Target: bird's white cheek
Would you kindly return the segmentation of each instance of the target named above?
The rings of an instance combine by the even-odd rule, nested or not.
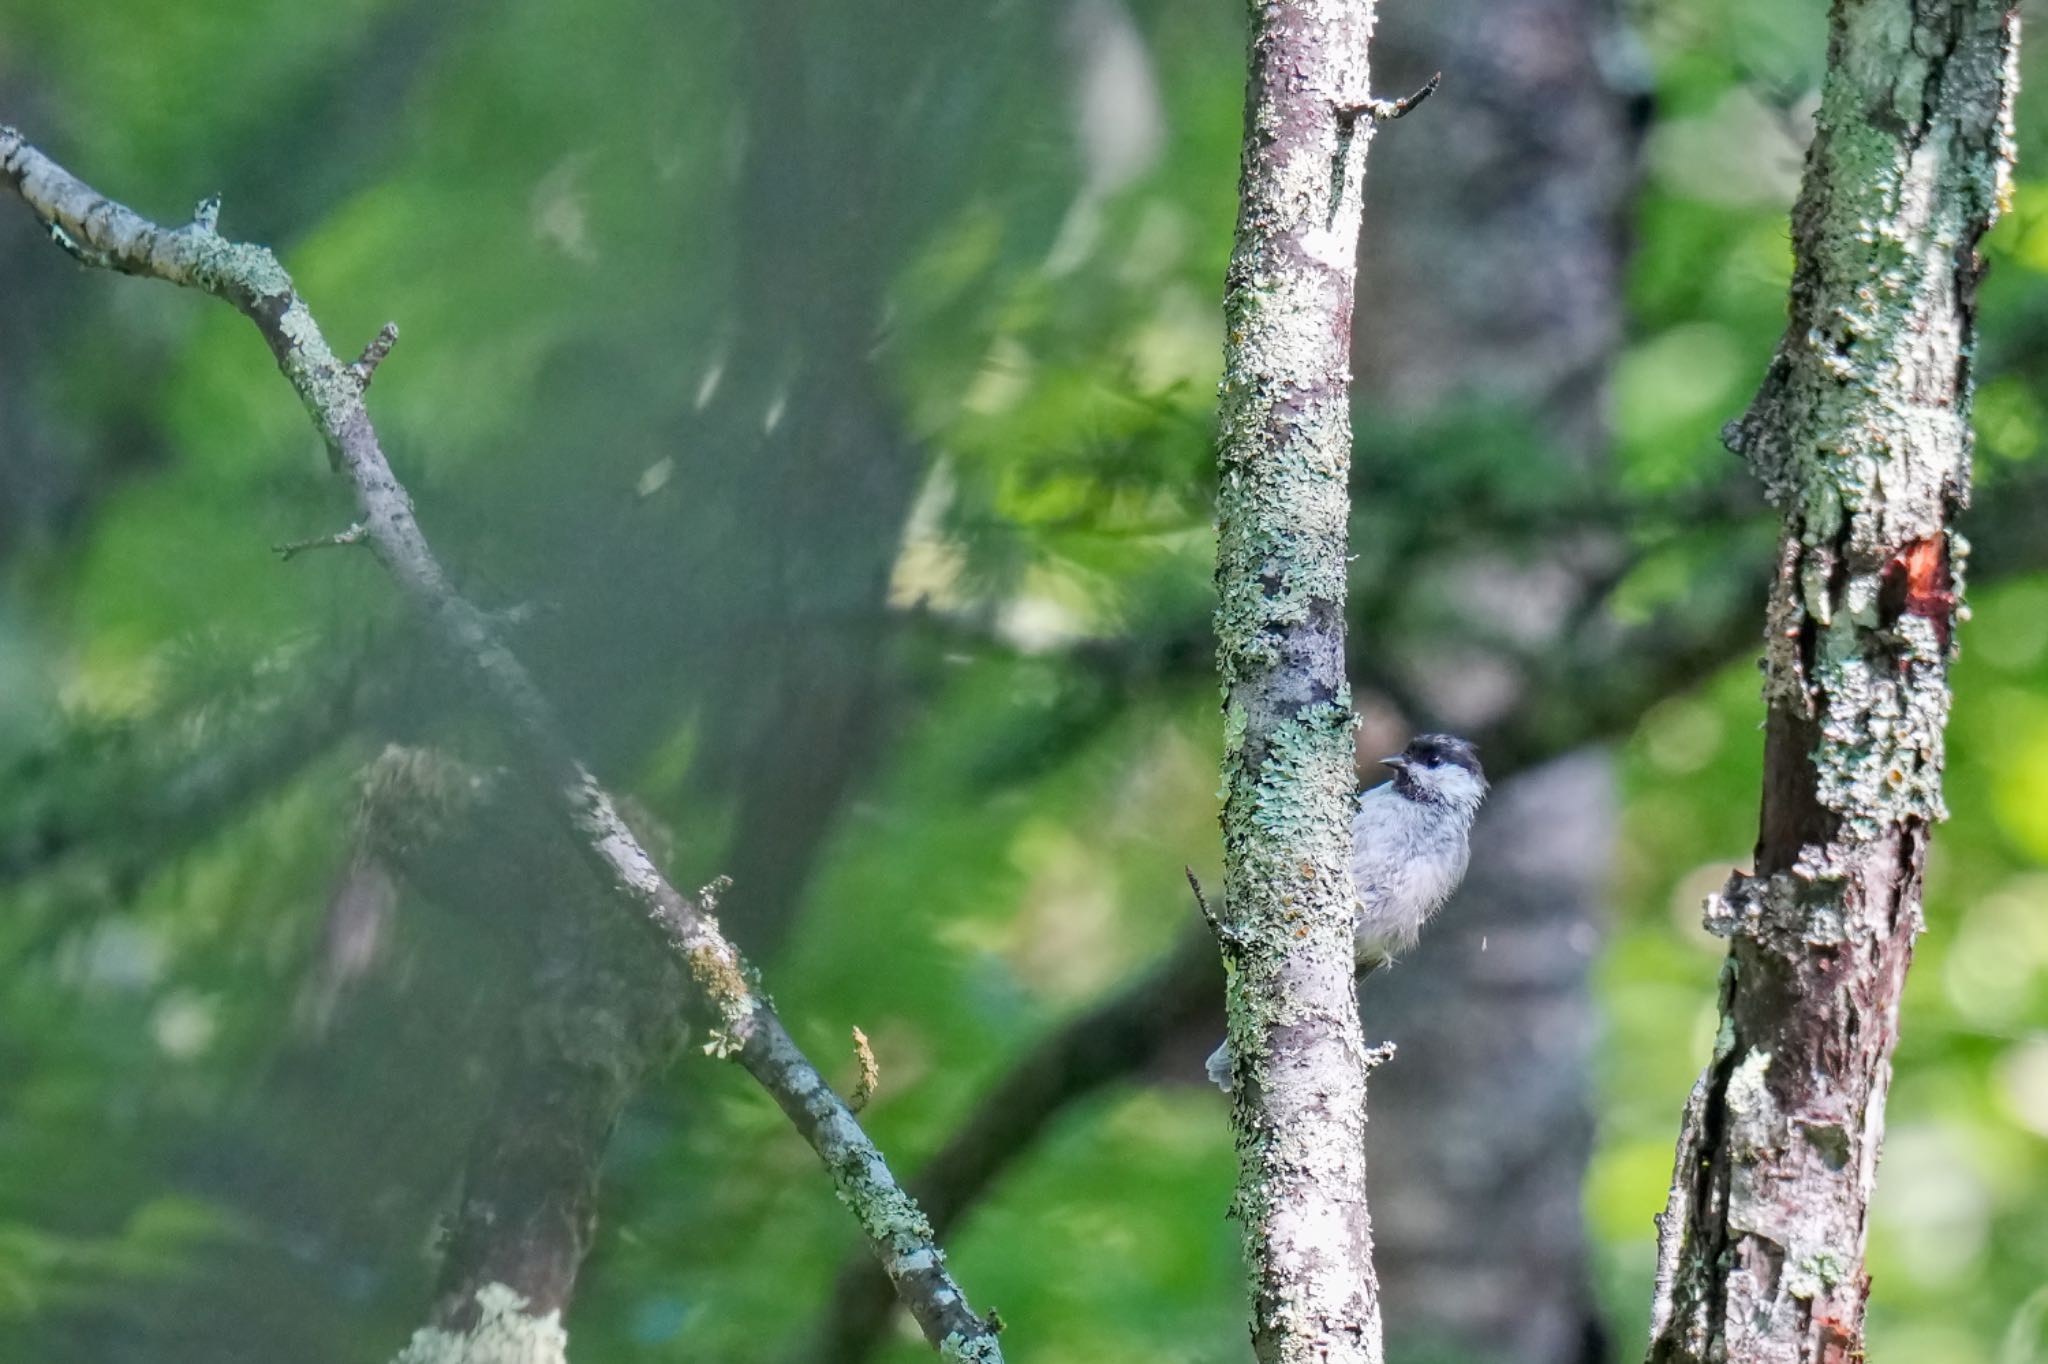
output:
[[[1466,808],[1476,807],[1484,797],[1485,785],[1477,778],[1461,768],[1451,768],[1435,775],[1435,786],[1442,799],[1455,806]]]

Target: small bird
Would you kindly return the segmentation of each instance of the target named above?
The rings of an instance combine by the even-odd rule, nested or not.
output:
[[[1393,779],[1360,793],[1352,823],[1353,845],[1351,876],[1355,899],[1355,958],[1361,977],[1416,944],[1423,927],[1459,886],[1469,863],[1469,829],[1488,788],[1475,748],[1463,739],[1442,733],[1417,735],[1400,754],[1381,760],[1394,774]],[[1207,1074],[1226,1093],[1233,1088],[1228,1043],[1207,1058]]]

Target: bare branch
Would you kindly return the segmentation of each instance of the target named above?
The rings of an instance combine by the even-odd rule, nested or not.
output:
[[[1192,867],[1184,867],[1184,872],[1195,899],[1199,912],[1218,942],[1226,951],[1235,950],[1242,942],[1240,935],[1216,916]]]
[[[396,322],[387,322],[365,347],[358,359],[349,366],[350,370],[355,376],[361,389],[367,390],[377,368],[393,349],[399,337],[399,330]]]
[[[788,1034],[739,955],[701,905],[669,884],[620,814],[614,799],[569,747],[547,701],[500,636],[495,622],[455,589],[418,526],[410,496],[389,465],[363,402],[363,389],[351,367],[338,359],[280,263],[267,248],[227,241],[197,224],[166,230],[96,192],[25,142],[13,128],[0,127],[0,176],[36,214],[115,270],[197,288],[235,306],[254,322],[319,429],[333,462],[354,486],[367,540],[398,585],[480,683],[577,845],[620,899],[646,916],[682,958],[692,1014],[710,1030],[716,1053],[737,1059],[770,1094],[818,1154],[928,1341],[946,1357],[992,1364],[1002,1357],[994,1332],[969,1309],[922,1212],[892,1177],[880,1152]]]

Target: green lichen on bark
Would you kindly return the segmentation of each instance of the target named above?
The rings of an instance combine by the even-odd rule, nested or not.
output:
[[[1378,1361],[1382,1347],[1364,1192],[1363,1134],[1366,1063],[1353,990],[1349,821],[1355,776],[1344,646],[1350,451],[1349,338],[1365,155],[1372,133],[1366,55],[1374,11],[1363,0],[1285,0],[1250,5],[1251,55],[1239,222],[1225,296],[1226,351],[1220,405],[1216,638],[1224,707],[1223,810],[1230,1041],[1238,1078],[1234,1116],[1241,1174],[1233,1209],[1244,1225],[1254,1347],[1261,1360]]]
[[[1796,262],[1788,327],[1754,404],[1727,432],[1783,516],[1777,574],[1767,614],[1765,783],[1756,865],[1707,902],[1706,926],[1731,940],[1715,1054],[1688,1103],[1661,1238],[1650,1360],[1836,1361],[1860,1357],[1867,1282],[1861,1263],[1904,977],[1921,920],[1921,881],[1930,829],[1943,815],[1940,776],[1964,546],[1950,524],[1969,494],[1971,369],[1979,243],[2009,194],[2017,25],[2002,0],[1835,0],[1822,105],[1793,222]]]
[[[1891,2],[1837,5],[1832,68],[1824,88],[1813,157],[1795,218],[1800,262],[1793,286],[1793,320],[1755,405],[1727,433],[1786,516],[1791,578],[1772,619],[1770,682],[1772,704],[1813,711],[1818,728],[1815,764],[1822,802],[1867,838],[1888,822],[1942,818],[1939,773],[1948,699],[1942,670],[1951,646],[1945,621],[1930,625],[1926,606],[1903,613],[1887,600],[1887,575],[1906,546],[1938,541],[1947,592],[1959,592],[1962,555],[1947,524],[1969,495],[1969,370],[1977,243],[2011,192],[2011,58],[2002,5]]]

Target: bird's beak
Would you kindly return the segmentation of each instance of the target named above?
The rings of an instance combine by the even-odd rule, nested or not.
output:
[[[1395,755],[1378,760],[1382,765],[1397,770],[1404,771],[1410,766],[1410,762],[1404,755]]]

